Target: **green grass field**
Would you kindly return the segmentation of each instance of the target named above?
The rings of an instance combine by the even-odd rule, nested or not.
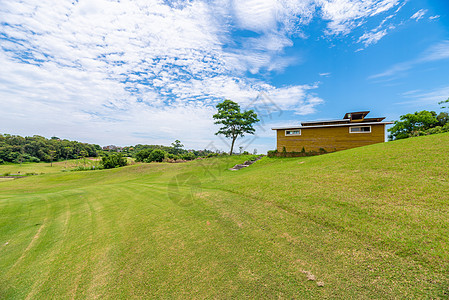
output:
[[[440,134],[369,146],[315,157],[281,159],[264,158],[246,169],[232,172],[226,169],[244,161],[244,157],[216,158],[178,164],[138,164],[118,169],[81,172],[46,172],[42,175],[0,182],[0,299],[79,298],[295,298],[384,299],[449,298],[449,134]],[[11,166],[0,166],[0,174],[6,173]]]
[[[72,170],[78,167],[87,166],[85,167],[95,166],[99,166],[100,162],[98,158],[87,158],[85,159],[71,160],[55,162],[51,163],[34,163],[10,164],[6,164],[0,165],[0,177],[6,173],[17,175],[19,174],[24,175],[28,173],[44,174],[49,173],[55,173],[67,170]]]

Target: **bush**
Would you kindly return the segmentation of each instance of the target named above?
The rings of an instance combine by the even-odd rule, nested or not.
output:
[[[267,152],[267,156],[270,157],[275,157],[278,152],[277,149],[275,150],[270,150]]]
[[[179,158],[179,156],[171,153],[168,153],[166,156],[167,159],[174,160],[178,160]]]
[[[102,166],[106,169],[115,168],[127,165],[127,158],[125,157],[120,153],[115,153],[110,155],[109,155],[102,158],[101,162]]]
[[[194,160],[196,158],[194,154],[190,152],[186,153],[182,155],[181,156],[182,159],[187,160]]]
[[[248,159],[248,161],[255,161],[258,157],[258,155],[251,155]]]
[[[3,159],[0,159],[0,164],[3,164],[4,163]]]
[[[145,159],[144,162],[162,162],[164,159],[166,155],[166,152],[160,149],[155,149],[153,150],[152,150],[148,157],[148,158]]]
[[[146,149],[139,151],[135,156],[136,163],[137,162],[143,162],[148,159],[152,151],[152,149]]]
[[[101,167],[91,166],[79,166],[76,168],[69,171],[84,171],[99,170],[104,168],[106,167],[99,166]]]
[[[218,156],[218,153],[209,153],[207,156],[207,158],[216,157]]]

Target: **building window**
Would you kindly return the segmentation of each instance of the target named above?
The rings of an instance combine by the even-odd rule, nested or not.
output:
[[[370,133],[371,131],[371,126],[359,126],[355,127],[355,126],[353,127],[349,127],[349,132],[352,133]]]
[[[297,135],[301,135],[301,130],[285,130],[285,135],[288,136]]]

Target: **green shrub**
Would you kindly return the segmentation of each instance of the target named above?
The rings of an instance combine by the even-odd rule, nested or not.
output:
[[[113,154],[102,157],[101,164],[105,169],[115,168],[127,165],[127,158],[125,157],[120,153],[113,153]]]
[[[146,149],[139,151],[135,156],[136,163],[137,162],[143,162],[148,159],[152,151],[152,149]]]
[[[255,161],[258,157],[258,155],[251,155],[248,159],[248,161]]]
[[[152,150],[148,157],[143,161],[148,163],[151,162],[162,162],[164,159],[167,153],[164,151],[160,149],[156,149]]]
[[[82,171],[99,170],[104,168],[106,167],[100,166],[101,167],[91,166],[78,166],[77,168],[69,170],[72,171]]]
[[[179,156],[171,153],[169,153],[166,155],[166,159],[167,158],[171,160],[178,160],[179,158]]]
[[[267,152],[267,156],[270,157],[275,157],[278,152],[277,149],[275,150],[270,150]]]
[[[187,160],[194,160],[196,158],[194,154],[191,152],[190,152],[183,154],[181,157],[182,159]]]

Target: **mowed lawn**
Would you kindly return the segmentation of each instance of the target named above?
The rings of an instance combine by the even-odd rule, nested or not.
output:
[[[359,148],[315,157],[281,159],[265,158],[245,169],[233,172],[226,169],[244,161],[245,157],[215,158],[179,164],[138,164],[118,169],[81,172],[60,172],[0,182],[0,298],[111,298],[310,298],[370,299],[377,298],[449,298],[449,134],[439,134]]]
[[[4,164],[0,164],[0,176],[3,176],[7,174],[16,175],[37,174],[58,173],[56,172],[67,171],[72,170],[81,167],[91,167],[93,166],[98,167],[100,163],[100,158],[88,158],[84,159],[76,159],[71,160],[48,163],[43,162],[39,163],[30,163],[14,164],[10,163]]]

